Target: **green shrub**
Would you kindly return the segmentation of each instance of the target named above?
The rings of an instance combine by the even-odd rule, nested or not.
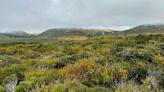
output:
[[[141,34],[140,34],[138,35],[137,35],[135,39],[137,44],[144,44],[149,42],[150,38],[149,36]]]
[[[140,92],[140,90],[138,84],[133,81],[129,81],[125,82],[127,81],[123,81],[119,83],[116,83],[115,91],[113,92]]]
[[[58,69],[70,64],[74,64],[77,60],[84,58],[84,54],[82,53],[79,54],[68,55],[64,55],[66,56],[60,58],[57,62],[53,63],[55,64],[54,67],[55,68],[57,68]]]
[[[19,83],[20,84],[16,86],[15,91],[16,92],[27,92],[24,90],[28,90],[33,88],[36,82],[36,77],[33,77],[29,80],[22,81]]]
[[[0,85],[0,92],[5,92],[5,88],[4,87]]]
[[[37,78],[39,83],[43,83],[44,82],[48,83],[53,81],[58,78],[59,78],[58,73],[58,71],[54,69],[47,69],[43,68],[39,68],[34,70],[33,69],[29,70],[30,71],[25,72],[25,78],[28,79],[32,77],[36,77]]]
[[[126,49],[122,52],[120,53],[122,57],[123,56],[124,59],[130,61],[134,61],[143,60],[149,62],[153,62],[153,57],[155,54],[152,50],[146,49],[140,49],[128,48]]]
[[[160,46],[160,53],[163,57],[164,55],[164,43],[162,44],[160,44],[159,48]]]
[[[16,74],[11,74],[13,75],[10,75],[6,77],[4,78],[6,79],[4,79],[2,84],[4,85],[10,82],[11,80],[12,82],[15,78],[17,81],[17,77]]]
[[[142,61],[138,62],[136,62],[132,64],[129,63],[127,66],[128,74],[129,79],[132,79],[139,83],[141,83],[142,80],[146,78],[148,70],[147,71],[146,64]]]
[[[0,69],[0,75],[1,73],[0,79],[0,83],[2,83],[3,79],[8,76],[13,74],[17,74],[24,71],[28,68],[26,65],[13,65],[9,67],[5,67],[2,69]]]

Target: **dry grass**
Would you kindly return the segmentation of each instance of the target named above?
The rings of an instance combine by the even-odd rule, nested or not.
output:
[[[57,39],[61,40],[72,41],[74,40],[77,41],[75,40],[80,41],[87,40],[89,38],[85,36],[62,36],[64,37],[58,37]]]

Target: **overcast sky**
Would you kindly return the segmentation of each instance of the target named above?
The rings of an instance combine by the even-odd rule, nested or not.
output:
[[[122,29],[142,24],[147,24],[164,23],[164,0],[0,0],[0,32],[8,31],[23,30],[27,32],[30,32],[35,33],[43,31],[50,28],[59,27],[111,27],[115,29]]]

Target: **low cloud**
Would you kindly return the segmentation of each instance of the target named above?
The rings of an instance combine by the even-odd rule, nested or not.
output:
[[[164,5],[164,0],[0,0],[0,31],[9,30],[25,30],[28,32],[39,32],[38,30],[42,31],[53,27],[100,27],[98,26],[105,27],[111,27],[120,28],[129,27],[142,24],[164,23],[164,8],[163,3]]]

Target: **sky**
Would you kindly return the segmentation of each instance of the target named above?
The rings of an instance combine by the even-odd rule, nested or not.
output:
[[[163,24],[164,22],[164,0],[0,0],[0,32],[12,31],[16,31],[20,30],[25,31],[31,33],[36,33],[44,31],[51,28],[60,27],[73,28],[71,27],[98,28],[110,28],[118,30],[123,30],[137,25],[146,24]]]

